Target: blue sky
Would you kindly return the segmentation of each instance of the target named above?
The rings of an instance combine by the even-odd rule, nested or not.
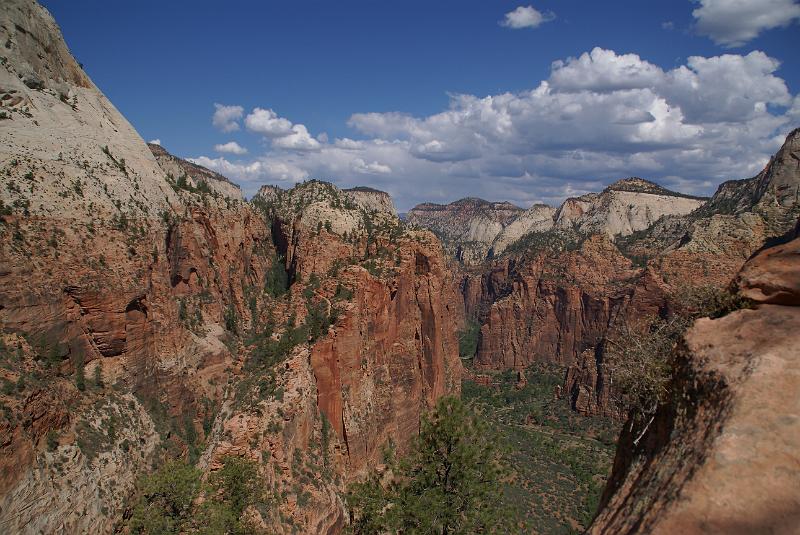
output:
[[[262,183],[290,184],[306,178],[323,178],[344,186],[363,184],[389,190],[402,210],[424,200],[446,202],[468,195],[510,200],[524,206],[536,201],[556,203],[565,197],[599,189],[616,178],[637,174],[683,191],[709,194],[721,180],[755,175],[789,130],[800,125],[800,67],[795,58],[800,39],[800,8],[795,0],[741,0],[588,2],[563,0],[528,3],[496,1],[378,2],[113,2],[52,0],[43,2],[59,23],[70,48],[95,82],[147,140],[158,139],[167,150],[224,172],[251,193]],[[223,106],[214,124],[215,103]]]

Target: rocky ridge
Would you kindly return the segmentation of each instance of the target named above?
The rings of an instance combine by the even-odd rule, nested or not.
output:
[[[473,266],[504,253],[508,247],[531,233],[545,232],[555,229],[577,233],[581,235],[605,234],[613,240],[648,228],[664,216],[686,215],[704,204],[705,199],[685,195],[670,191],[652,182],[634,177],[615,182],[599,194],[592,193],[576,198],[569,198],[557,209],[541,204],[535,204],[525,211],[508,203],[493,203],[479,199],[463,199],[447,205],[421,204],[411,210],[408,215],[409,222],[431,229],[442,239],[446,249],[467,266]]]
[[[242,201],[243,199],[241,188],[220,174],[186,160],[173,156],[158,144],[148,143],[148,147],[157,161],[161,169],[166,173],[168,182],[178,188],[188,188],[201,189],[205,188],[231,200]]]
[[[506,226],[517,218],[524,210],[508,202],[491,202],[475,198],[467,198],[445,205],[426,203],[420,204],[408,212],[406,218],[409,223],[432,230],[441,240],[447,252],[467,265],[477,264],[486,258],[492,243],[495,238]]]
[[[397,213],[396,209],[392,200],[388,193],[373,188],[365,187],[356,187],[343,190],[346,195],[365,210],[368,212],[384,212],[396,217]]]

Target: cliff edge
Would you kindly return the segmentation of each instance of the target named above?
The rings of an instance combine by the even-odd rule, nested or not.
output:
[[[602,499],[600,512],[587,533],[596,534],[671,533],[782,534],[797,533],[800,517],[800,399],[795,395],[800,389],[800,260],[800,241],[795,230],[793,240],[760,252],[746,263],[734,283],[739,292],[756,302],[755,309],[737,311],[719,319],[699,319],[686,335],[673,379],[672,400],[660,408],[644,435],[626,430],[621,436],[612,474]]]

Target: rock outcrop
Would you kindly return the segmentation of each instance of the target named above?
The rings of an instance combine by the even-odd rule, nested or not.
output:
[[[0,67],[0,107],[4,118],[0,119],[0,159],[4,178],[0,195],[6,207],[13,209],[15,213],[64,218],[111,217],[124,212],[130,217],[156,217],[161,211],[169,209],[176,199],[155,159],[140,136],[88,78],[69,52],[54,19],[43,7],[28,0],[8,0],[0,11],[0,39],[6,44],[3,54],[6,59]]]
[[[494,257],[500,255],[512,244],[527,234],[533,232],[544,232],[553,228],[554,224],[554,217],[556,210],[548,205],[540,204],[535,204],[517,217],[502,229],[495,237],[492,242],[488,257]]]
[[[466,265],[478,264],[486,258],[493,241],[504,228],[525,211],[509,202],[491,202],[475,198],[465,198],[446,205],[427,203],[420,204],[407,213],[407,222],[433,231],[441,240],[446,251]]]
[[[160,167],[167,175],[167,180],[178,187],[201,189],[206,188],[210,191],[232,200],[243,201],[241,188],[220,174],[201,166],[180,158],[175,157],[158,144],[148,143],[148,147],[156,159]]]
[[[388,193],[373,188],[365,187],[357,187],[343,190],[346,195],[355,203],[368,212],[383,212],[396,217],[397,213],[396,209],[392,200]]]
[[[686,335],[670,389],[673,393],[644,430],[626,425],[620,439],[612,474],[603,496],[600,511],[588,532],[593,534],[642,533],[662,534],[681,533],[796,533],[800,520],[800,475],[796,467],[800,464],[800,400],[785,393],[800,389],[797,349],[800,345],[800,303],[793,292],[800,275],[800,256],[786,253],[800,249],[799,239],[776,248],[763,251],[744,266],[738,281],[740,291],[759,303],[754,310],[740,310],[719,319],[699,319]]]
[[[599,194],[590,194],[577,198],[567,199],[554,216],[556,227],[575,231],[583,235],[606,234],[612,239],[618,236],[627,236],[637,231],[645,230],[663,216],[679,216],[688,214],[703,205],[706,199],[683,195],[667,190],[654,183],[636,177],[616,181]]]

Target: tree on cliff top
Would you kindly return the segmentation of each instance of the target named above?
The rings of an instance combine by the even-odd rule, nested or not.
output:
[[[440,534],[505,532],[505,516],[502,504],[502,481],[507,472],[497,441],[488,431],[487,426],[474,415],[459,398],[445,397],[439,400],[434,411],[423,418],[419,434],[409,455],[396,466],[396,476],[385,485],[377,475],[363,483],[355,485],[348,498],[351,509],[351,532],[360,534],[383,533],[388,532]]]
[[[651,419],[660,403],[664,402],[669,394],[669,384],[672,376],[674,351],[696,319],[702,317],[718,318],[738,309],[750,307],[751,303],[734,292],[710,286],[683,286],[670,297],[670,315],[666,318],[639,318],[637,323],[623,323],[617,327],[614,335],[609,337],[604,355],[604,368],[612,379],[612,395],[619,406],[629,412],[633,418],[632,423],[642,423]]]

